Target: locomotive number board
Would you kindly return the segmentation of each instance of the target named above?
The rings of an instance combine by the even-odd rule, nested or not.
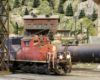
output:
[[[44,38],[39,38],[40,40],[44,40]]]

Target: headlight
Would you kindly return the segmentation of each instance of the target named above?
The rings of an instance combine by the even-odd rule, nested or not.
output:
[[[61,55],[58,57],[61,59],[63,59],[63,56]]]
[[[70,58],[72,57],[69,55],[67,55],[68,60]]]
[[[53,47],[53,51],[55,52],[56,51],[56,47],[54,45]]]

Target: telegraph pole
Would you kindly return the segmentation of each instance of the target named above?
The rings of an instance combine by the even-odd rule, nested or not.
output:
[[[1,63],[1,70],[0,74],[2,75],[2,72],[4,74],[4,72],[3,71],[8,71],[9,73],[9,0],[0,0],[0,49],[1,49],[0,53],[1,57],[0,55],[1,59],[0,58]],[[5,46],[5,41],[7,38],[7,43]],[[5,63],[5,61],[6,59],[7,63]],[[5,73],[6,74],[8,73],[5,72]]]

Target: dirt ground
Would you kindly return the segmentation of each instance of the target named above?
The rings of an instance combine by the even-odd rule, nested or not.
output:
[[[80,70],[76,71],[78,70],[74,71],[76,70],[72,71],[72,72],[65,75],[53,75],[39,74],[35,74],[25,73],[15,74],[3,76],[0,76],[0,80],[100,80],[100,71],[78,71]]]
[[[86,64],[80,63],[77,64],[72,66],[73,68],[72,72],[64,75],[53,75],[39,74],[25,73],[17,73],[10,75],[0,76],[0,80],[100,80],[100,69],[97,69],[97,66],[100,64],[92,64],[84,63]]]

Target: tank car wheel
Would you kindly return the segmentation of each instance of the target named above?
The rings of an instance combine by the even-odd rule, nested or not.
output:
[[[38,66],[34,65],[31,67],[31,71],[34,73],[37,73]]]

